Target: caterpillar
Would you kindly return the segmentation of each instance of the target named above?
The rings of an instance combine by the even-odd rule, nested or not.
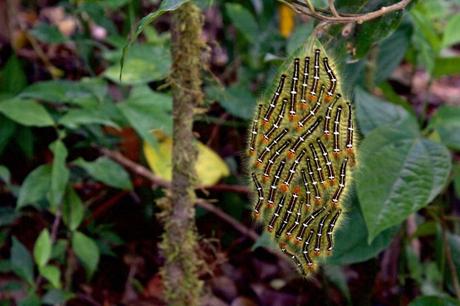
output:
[[[334,247],[334,233],[346,211],[342,205],[347,195],[357,161],[354,116],[352,105],[342,90],[340,74],[333,58],[328,55],[322,45],[317,41],[312,39],[283,64],[270,89],[257,108],[249,131],[248,142],[248,165],[254,196],[253,215],[256,219],[278,244],[281,251],[289,257],[302,275],[306,277],[318,268],[319,257],[330,255]]]

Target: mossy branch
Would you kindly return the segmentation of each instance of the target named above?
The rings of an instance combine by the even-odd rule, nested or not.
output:
[[[194,219],[195,215],[194,210],[195,197],[194,188],[196,184],[195,165],[197,158],[197,151],[194,144],[193,127],[193,115],[195,107],[201,104],[203,97],[201,89],[202,84],[200,75],[202,66],[201,59],[201,52],[203,45],[201,38],[202,16],[198,7],[189,1],[173,13],[171,33],[172,33],[172,54],[173,62],[170,80],[173,96],[173,139],[172,162],[173,171],[171,188],[168,198],[163,199],[160,204],[163,209],[162,218],[165,230],[162,241],[160,246],[165,257],[165,264],[161,271],[165,289],[165,296],[167,304],[173,306],[194,305],[200,305],[200,297],[203,283],[199,280],[198,273],[201,262],[197,255],[198,246]]]

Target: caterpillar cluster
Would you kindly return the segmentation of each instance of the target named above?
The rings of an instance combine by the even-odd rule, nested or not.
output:
[[[322,49],[318,48],[312,52],[307,50],[284,65],[285,69],[277,78],[270,100],[259,105],[249,132],[248,147],[250,176],[255,193],[254,216],[271,234],[283,253],[291,258],[302,274],[307,275],[317,268],[317,256],[329,255],[334,248],[334,230],[339,224],[343,211],[342,204],[351,181],[351,173],[356,163],[354,117],[352,106],[344,97],[333,62]]]

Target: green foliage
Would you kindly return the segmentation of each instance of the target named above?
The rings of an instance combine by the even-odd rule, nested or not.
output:
[[[77,231],[72,234],[72,247],[75,253],[75,254],[82,263],[86,270],[89,279],[95,272],[99,262],[100,251],[94,240],[80,232]]]
[[[21,278],[31,285],[34,283],[34,277],[33,264],[32,257],[27,249],[20,241],[13,237],[12,240],[11,255],[10,259],[11,265],[12,270]]]
[[[1,101],[0,102],[0,113],[4,114],[5,116],[18,123],[27,126],[45,127],[54,125],[54,121],[48,112],[45,107],[35,101],[31,100],[26,100],[13,98]]]
[[[91,176],[96,180],[101,182],[107,185],[115,188],[126,189],[132,189],[132,185],[128,174],[120,165],[106,157],[100,157],[94,161],[90,162],[80,159],[74,161],[74,164],[84,169]]]
[[[360,146],[362,166],[357,176],[358,194],[369,233],[369,243],[384,229],[398,224],[404,220],[411,214],[428,205],[439,193],[444,188],[451,170],[451,156],[445,146],[423,138],[414,127],[403,125],[398,128],[382,126],[369,133]]]
[[[33,252],[35,262],[40,268],[45,266],[50,258],[51,255],[52,243],[50,235],[47,229],[44,229],[40,234],[36,240]]]
[[[33,205],[37,205],[40,200],[44,200],[49,189],[51,181],[51,177],[52,169],[51,165],[41,165],[29,173],[27,177],[24,181],[19,192],[17,203],[17,208],[20,208],[26,205],[32,204]]]
[[[416,299],[409,304],[409,306],[459,306],[460,302],[452,298],[446,297],[427,296],[423,296]]]
[[[362,262],[373,258],[377,255],[389,245],[399,228],[398,226],[391,227],[381,232],[369,244],[369,235],[366,229],[366,223],[358,199],[355,188],[353,188],[344,206],[347,210],[347,216],[335,234],[335,240],[336,242],[332,256],[326,259],[326,263],[331,264],[342,265]]]
[[[50,203],[51,209],[55,210],[59,204],[60,206],[69,178],[69,171],[66,165],[66,160],[68,152],[64,144],[61,140],[57,140],[50,145],[50,149],[53,153],[53,160],[51,168],[51,176],[50,187],[48,197]]]
[[[73,231],[77,229],[81,223],[84,217],[85,209],[82,202],[80,198],[73,188],[69,187],[68,186],[63,200],[63,210],[62,214],[64,223],[66,224],[71,231]]]
[[[0,57],[0,191],[2,202],[0,209],[0,247],[6,259],[0,259],[0,272],[11,274],[0,286],[0,292],[24,298],[0,303],[21,305],[64,304],[72,297],[78,299],[83,291],[106,281],[99,271],[105,271],[107,257],[117,260],[143,257],[148,267],[151,263],[136,245],[138,238],[143,244],[157,233],[111,217],[121,210],[140,225],[156,223],[157,199],[164,194],[115,161],[104,156],[100,148],[123,152],[135,163],[147,165],[141,149],[145,142],[158,151],[163,140],[152,134],[171,136],[173,113],[169,74],[171,69],[169,15],[188,0],[139,1],[119,0],[65,1],[58,2],[66,21],[75,21],[78,25],[70,35],[61,32],[63,25],[48,16],[43,3],[30,3],[20,8],[35,11],[37,19],[20,30],[14,27],[10,45],[2,35],[3,48]],[[357,178],[344,202],[346,216],[337,229],[334,250],[324,261],[323,277],[318,276],[325,288],[332,286],[340,291],[343,303],[356,304],[356,288],[348,288],[347,281],[363,265],[384,265],[381,254],[386,251],[385,259],[398,254],[396,285],[410,306],[460,305],[448,296],[456,293],[452,276],[460,276],[460,233],[455,205],[460,197],[460,113],[454,88],[460,73],[458,0],[416,0],[406,9],[363,24],[354,24],[348,37],[342,35],[343,26],[331,25],[325,28],[319,39],[334,58],[356,115],[359,152]],[[195,129],[202,143],[207,143],[230,164],[231,175],[223,184],[247,184],[246,174],[240,171],[248,161],[240,156],[246,141],[243,135],[263,91],[269,88],[281,63],[300,49],[318,24],[317,19],[293,17],[295,26],[289,38],[279,34],[278,2],[248,1],[199,0],[200,7],[208,10],[204,37],[207,43],[202,59],[211,61],[203,73],[208,112],[198,109]],[[218,200],[220,209],[249,226],[247,194],[212,190],[211,198]],[[216,221],[211,213],[199,215],[201,237],[219,237],[224,254],[230,241],[241,238],[231,228]],[[335,0],[340,13],[359,14],[393,4],[397,0]],[[252,247],[277,248],[267,234],[262,234]],[[144,276],[136,275],[129,283],[142,291]],[[328,9],[328,0],[309,1],[319,9]],[[452,255],[453,271],[446,256],[447,244]],[[380,278],[364,266],[368,274],[379,284]],[[415,251],[417,243],[422,243],[422,256]],[[233,262],[233,248],[228,254],[230,266]],[[169,162],[171,153],[159,151]],[[355,264],[342,272],[342,265]],[[82,271],[88,275],[86,281],[81,279]],[[65,74],[53,74],[55,67]],[[148,14],[146,8],[159,7]],[[442,89],[448,83],[452,92]],[[416,224],[413,234],[408,228]]]

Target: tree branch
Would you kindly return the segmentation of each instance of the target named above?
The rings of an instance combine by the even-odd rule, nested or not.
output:
[[[389,13],[397,11],[402,10],[409,4],[411,0],[403,0],[399,2],[389,6],[385,6],[375,11],[367,13],[356,15],[350,15],[340,14],[336,9],[334,4],[334,0],[328,0],[330,14],[324,12],[319,12],[316,10],[311,8],[310,5],[300,1],[301,0],[280,0],[286,3],[292,7],[298,12],[329,23],[356,23],[360,24],[367,21],[377,18]]]

